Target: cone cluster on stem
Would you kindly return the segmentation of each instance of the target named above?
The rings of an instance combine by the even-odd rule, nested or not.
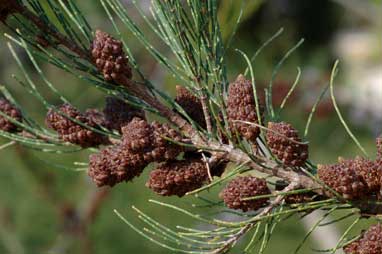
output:
[[[382,168],[378,160],[374,161],[361,157],[357,157],[353,159],[347,159],[339,158],[339,162],[335,164],[323,165],[318,165],[318,176],[326,185],[346,199],[350,200],[354,200],[371,197],[376,194],[379,198],[382,185]],[[333,192],[326,190],[326,196],[334,196]]]
[[[186,193],[202,187],[204,183],[208,182],[208,169],[205,162],[201,159],[195,158],[194,159],[182,160],[177,160],[169,161],[159,165],[157,168],[151,171],[149,179],[145,185],[156,193],[163,196],[170,196],[175,195],[181,197],[185,195]]]
[[[93,60],[96,66],[103,76],[107,81],[113,81],[119,83],[123,82],[126,78],[131,80],[132,76],[132,71],[129,65],[129,62],[123,50],[123,43],[119,40],[114,39],[113,37],[103,31],[97,30],[95,34],[95,38],[92,44],[91,48],[91,52]]]
[[[284,165],[288,166],[292,166],[296,167],[304,165],[308,157],[308,146],[306,143],[302,143],[302,141],[299,137],[298,132],[291,124],[284,122],[274,123],[273,121],[268,123],[267,139],[267,143],[272,152]]]
[[[227,185],[222,191],[220,195],[227,207],[238,210],[239,209],[244,212],[257,210],[267,204],[270,198],[262,198],[251,200],[244,200],[244,198],[253,198],[257,196],[266,195],[271,193],[269,189],[265,180],[252,176],[239,176],[232,180]]]
[[[244,75],[239,75],[235,81],[229,85],[228,93],[227,106],[227,113],[229,121],[231,131],[234,137],[238,133],[242,137],[255,144],[257,138],[260,133],[260,128],[254,124],[259,124],[259,117],[257,113],[256,104],[254,93],[252,85],[250,81],[245,79]],[[262,114],[262,109],[260,105],[260,114]]]
[[[81,112],[70,104],[63,104],[57,109],[50,109],[47,114],[46,119],[46,124],[57,132],[61,140],[75,144],[85,148],[90,147],[96,147],[103,144],[107,144],[108,140],[106,136],[92,130],[90,128],[96,129],[100,129],[98,125],[93,118]]]
[[[20,110],[14,105],[4,98],[0,98],[0,110],[1,112],[14,120],[18,122],[22,122],[22,115]],[[0,130],[7,132],[14,133],[12,132],[17,132],[21,129],[18,126],[9,119],[4,116],[0,115]]]

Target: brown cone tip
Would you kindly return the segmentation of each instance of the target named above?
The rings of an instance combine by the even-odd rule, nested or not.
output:
[[[122,146],[112,146],[106,148],[102,150],[97,154],[90,155],[89,160],[89,167],[88,174],[99,187],[104,186],[113,186],[118,183],[130,181],[134,178],[140,175],[150,162],[145,160],[142,154],[137,153],[127,150]]]
[[[19,122],[22,122],[22,115],[20,110],[14,105],[4,98],[0,98],[0,111],[4,114]],[[13,133],[14,132],[18,132],[19,130],[18,126],[13,123],[8,119],[7,118],[0,115],[0,130],[7,132]]]
[[[150,178],[145,185],[156,193],[163,196],[171,196],[175,195],[181,197],[185,195],[186,193],[202,187],[204,183],[208,182],[208,170],[205,164],[202,160],[198,159],[188,159],[190,160],[172,161],[164,163],[160,165],[150,173]]]
[[[269,122],[268,125],[268,129],[266,137],[268,145],[274,155],[287,166],[303,166],[308,158],[308,145],[302,143],[299,137],[298,132],[293,126],[288,123],[282,122],[277,123]]]
[[[177,85],[176,88],[176,97],[175,101],[182,107],[192,120],[199,124],[202,128],[206,128],[206,124],[204,115],[203,110],[202,104],[199,98],[198,98],[194,95],[188,90],[184,87]]]
[[[126,79],[132,79],[132,72],[127,58],[123,50],[123,45],[121,41],[115,39],[108,34],[102,31],[97,30],[91,48],[91,52],[93,60],[99,70],[107,81],[113,81],[117,83],[123,82]]]
[[[350,200],[359,199],[364,197],[368,195],[369,191],[368,187],[364,180],[356,171],[356,162],[340,162],[336,164],[323,165],[318,168],[318,178],[322,181],[332,189],[341,195],[346,199]],[[328,190],[325,194],[330,197],[335,195]]]
[[[232,209],[240,209],[245,212],[257,210],[267,204],[270,198],[264,198],[252,200],[243,200],[243,198],[254,197],[256,196],[269,194],[271,193],[264,179],[260,179],[256,177],[250,176],[246,176],[244,177],[238,177],[231,181],[227,185],[220,194],[226,206]]]
[[[382,254],[382,227],[380,223],[377,224],[372,226],[366,231],[362,233],[360,238],[357,240],[347,245],[343,248],[345,253],[348,254]]]
[[[122,143],[126,148],[136,152],[141,152],[143,153],[149,150],[152,144],[152,133],[153,131],[150,125],[147,121],[137,117],[134,117],[129,124],[122,128],[123,137],[122,138]]]
[[[236,132],[244,138],[252,142],[255,142],[260,133],[260,128],[256,126],[244,123],[236,122],[234,121],[244,121],[252,123],[258,123],[258,118],[254,96],[253,89],[251,81],[245,79],[244,75],[239,75],[235,82],[231,83],[228,90],[227,111],[228,118],[230,122],[231,131],[235,134]],[[262,114],[263,109],[259,109],[262,111],[260,113]]]
[[[115,97],[106,97],[106,103],[105,107],[103,111],[105,118],[106,124],[109,129],[113,129],[121,132],[123,127],[127,125],[134,117],[138,117],[145,120],[145,114],[143,110],[135,108],[128,104],[122,100]]]
[[[85,148],[88,147],[95,147],[104,144],[108,143],[107,137],[103,135],[86,128],[76,123],[67,117],[69,117],[77,121],[82,123],[87,126],[97,129],[99,129],[99,127],[95,121],[91,117],[87,117],[87,115],[82,113],[71,105],[69,104],[64,104],[58,108],[58,113],[56,110],[50,109],[46,117],[46,123],[50,128],[54,129],[58,133],[61,140],[75,144]]]

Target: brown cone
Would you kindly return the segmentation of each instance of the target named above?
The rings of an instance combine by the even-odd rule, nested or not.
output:
[[[201,101],[188,90],[184,87],[180,86],[176,86],[176,97],[175,101],[182,107],[192,120],[193,120],[203,128],[206,128],[206,124]]]
[[[152,135],[153,131],[150,125],[147,121],[137,117],[136,117],[131,120],[131,122],[124,127],[122,129],[123,136],[122,143],[126,148],[135,152],[139,152],[143,153],[147,152],[151,149],[152,143]]]
[[[142,109],[137,109],[133,107],[121,100],[116,97],[106,97],[106,105],[103,111],[105,118],[106,124],[109,129],[113,129],[121,132],[122,128],[128,124],[134,117],[138,117],[145,120],[145,114]]]
[[[360,238],[357,240],[344,247],[344,252],[347,254],[382,254],[382,227],[380,223],[377,224],[372,226],[366,231],[362,233]]]
[[[97,154],[90,155],[89,160],[89,169],[88,174],[99,187],[107,185],[108,186],[113,186],[118,183],[123,182],[127,182],[140,175],[144,169],[151,161],[144,161],[143,155],[127,150],[121,146],[112,146],[106,148],[102,150]]]
[[[10,117],[16,121],[21,122],[22,120],[22,115],[20,110],[18,109],[12,104],[7,100],[4,98],[0,98],[0,111],[6,115]],[[7,132],[15,132],[19,131],[19,130],[18,126],[13,123],[8,119],[7,118],[0,115],[0,130]]]
[[[176,130],[172,128],[167,124],[161,124],[157,122],[153,122],[150,127],[153,129],[152,140],[153,149],[150,155],[153,161],[161,162],[163,161],[175,159],[183,150],[182,147],[171,141],[181,142],[182,138],[180,134]]]
[[[145,185],[158,194],[164,196],[170,196],[175,195],[181,197],[185,195],[186,193],[202,187],[204,183],[208,181],[208,175],[207,168],[205,164],[202,160],[198,159],[191,159],[187,160],[177,161],[172,161],[166,162],[160,165],[154,170],[150,174],[149,179]]]
[[[381,188],[381,184],[382,168],[378,167],[377,163],[368,159],[366,159],[361,157],[357,157],[354,159],[340,159],[340,163],[347,167],[354,169],[354,170],[357,174],[361,176],[365,184],[367,185],[369,193],[375,193],[379,192]]]
[[[268,125],[269,130],[267,132],[267,143],[273,154],[281,161],[288,166],[303,166],[308,158],[308,145],[301,143],[301,139],[299,138],[297,130],[291,125],[287,123],[283,122],[277,123],[269,122]]]
[[[234,122],[238,120],[253,123],[258,123],[258,118],[252,85],[250,81],[245,79],[244,75],[239,75],[235,82],[231,83],[229,87],[228,95],[227,108],[227,112],[228,118],[230,122],[230,127],[233,134],[235,137],[236,132],[244,138],[252,142],[255,142],[260,133],[260,128],[256,126],[244,123],[238,122]]]
[[[355,241],[343,247],[343,249],[345,253],[346,254],[360,254],[359,249],[360,245],[359,247],[359,241]]]
[[[100,126],[105,127],[106,127],[106,122],[105,117],[103,113],[96,109],[87,109],[84,114],[86,118]]]
[[[72,106],[68,104],[64,104],[58,109],[61,114],[51,108],[46,117],[46,122],[48,126],[58,132],[60,139],[67,142],[78,145],[85,148],[88,147],[94,147],[98,146],[102,144],[107,144],[108,141],[106,136],[100,134],[90,130],[74,122],[67,117],[72,118],[90,127],[94,128],[98,128],[98,124],[91,119],[87,117]]]
[[[256,177],[250,176],[240,177],[240,176],[230,181],[220,194],[220,195],[227,207],[234,209],[240,209],[245,212],[248,211],[257,210],[267,204],[270,198],[264,198],[252,200],[243,200],[243,198],[254,197],[256,196],[270,194],[270,191],[265,180]]]
[[[363,179],[355,170],[355,164],[353,163],[349,164],[345,162],[340,162],[336,164],[324,165],[318,165],[318,178],[322,181],[332,189],[341,195],[346,199],[352,200],[361,198],[366,197],[369,191],[366,184]],[[326,193],[327,196],[333,196],[333,193],[328,190]]]
[[[97,29],[91,48],[92,57],[94,62],[99,70],[107,81],[113,81],[119,83],[123,81],[127,78],[128,79],[132,79],[132,72],[127,58],[123,50],[123,45],[121,41],[115,39],[108,34]]]

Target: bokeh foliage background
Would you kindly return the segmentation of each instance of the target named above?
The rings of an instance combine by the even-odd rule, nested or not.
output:
[[[323,0],[317,1],[295,0],[250,0],[246,1],[222,0],[220,4],[219,16],[222,26],[224,39],[228,41],[235,27],[237,18],[243,6],[242,21],[239,26],[226,59],[231,80],[246,68],[245,60],[233,49],[238,48],[251,55],[273,34],[283,26],[284,33],[261,53],[254,64],[255,76],[259,84],[267,85],[275,66],[282,56],[302,38],[306,41],[285,63],[277,77],[274,87],[274,103],[279,103],[292,84],[297,73],[297,67],[302,68],[302,77],[299,86],[283,114],[283,118],[293,123],[302,133],[310,110],[321,89],[325,87],[334,60],[340,58],[340,73],[336,86],[336,94],[351,128],[371,155],[375,154],[374,139],[382,130],[382,107],[379,103],[382,99],[382,80],[378,71],[382,71],[382,26],[381,22],[382,4],[380,0]],[[97,190],[87,177],[86,172],[73,172],[60,166],[71,161],[86,161],[88,154],[84,152],[76,155],[54,155],[32,152],[16,145],[0,149],[0,253],[97,253],[168,253],[168,251],[149,243],[131,230],[115,216],[112,209],[116,209],[134,221],[131,205],[136,206],[166,224],[188,226],[193,222],[172,211],[151,204],[146,201],[151,198],[163,200],[144,187],[148,171],[132,183],[122,184],[110,190]],[[330,99],[327,95],[316,113],[308,137],[312,159],[316,163],[334,162],[339,156],[354,156],[360,153],[342,127],[331,105]],[[45,65],[47,75],[63,93],[72,99],[74,105],[83,109],[90,107],[103,108],[104,95],[61,71]],[[5,38],[0,41],[0,84],[6,84],[26,109],[39,121],[43,121],[45,113],[42,107],[11,79],[12,74],[18,72],[7,48]],[[266,253],[292,253],[306,233],[306,225],[296,216],[290,220],[279,225],[268,248]],[[155,84],[173,95],[175,83],[150,57],[137,42],[133,48],[138,60]],[[78,1],[94,27],[99,27],[107,31],[113,31],[98,1]],[[314,253],[311,248],[317,248],[321,246],[318,238],[311,238],[300,253]],[[195,201],[189,197],[184,199],[166,198],[167,202],[183,202],[183,207],[189,207]],[[137,1],[148,10],[149,1]],[[140,21],[137,14],[132,7],[130,13]],[[218,211],[212,208],[204,212],[213,213]],[[1,32],[9,32],[2,25]],[[345,225],[338,224],[338,231]],[[53,104],[54,99],[46,95]],[[217,195],[217,189],[210,196]],[[222,217],[232,215],[221,213]],[[2,139],[1,144],[9,142]]]

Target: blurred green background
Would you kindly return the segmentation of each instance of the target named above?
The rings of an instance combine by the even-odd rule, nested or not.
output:
[[[281,117],[294,124],[302,134],[311,108],[320,92],[327,84],[331,69],[335,59],[340,59],[340,73],[336,81],[336,95],[342,110],[351,128],[369,153],[374,157],[375,151],[374,139],[382,130],[382,48],[381,0],[323,0],[317,1],[295,0],[251,0],[247,1],[221,0],[219,14],[225,40],[229,40],[241,8],[244,3],[243,17],[226,58],[231,81],[246,68],[245,60],[233,49],[238,48],[251,55],[269,38],[283,26],[284,33],[264,50],[255,61],[254,70],[258,84],[267,85],[272,75],[274,67],[287,51],[303,37],[306,41],[285,63],[276,78],[274,89],[274,103],[279,105],[294,80],[299,66],[302,70],[301,81]],[[66,170],[54,164],[67,164],[72,161],[86,162],[88,154],[84,152],[80,154],[55,156],[29,151],[16,145],[0,149],[0,253],[69,253],[98,254],[111,253],[170,253],[142,238],[121,222],[113,212],[115,208],[133,222],[139,223],[131,207],[135,206],[167,225],[201,226],[177,213],[149,203],[150,198],[178,204],[189,209],[195,200],[191,198],[161,198],[153,194],[144,186],[148,171],[132,183],[118,185],[109,191],[96,189],[85,173]],[[360,153],[343,128],[333,109],[329,96],[325,96],[315,115],[308,137],[312,162],[318,163],[334,162],[338,156],[350,157]],[[105,96],[74,78],[48,65],[43,65],[47,75],[63,93],[73,100],[73,104],[83,109],[90,107],[102,108]],[[3,38],[0,42],[0,83],[6,85],[32,116],[42,122],[45,115],[43,108],[12,79],[10,75],[19,73]],[[278,226],[266,253],[291,253],[302,240],[315,217],[301,221],[297,216]],[[175,85],[172,80],[138,43],[131,38],[130,43],[140,64],[156,85],[173,94]],[[78,1],[94,27],[101,27],[107,31],[113,31],[98,1]],[[318,234],[311,237],[300,253],[314,253],[311,248],[334,247],[325,245],[329,241]],[[330,229],[330,233],[338,237],[351,219]],[[148,13],[149,1],[138,1]],[[136,17],[136,22],[145,26],[131,7],[131,14]],[[229,219],[230,214],[222,213],[217,216]],[[47,94],[51,103],[59,102]],[[213,213],[220,210],[212,209],[204,212]],[[7,32],[4,26],[0,26],[1,32]],[[366,220],[354,232],[365,226]],[[1,144],[7,144],[7,140],[1,139]],[[209,196],[217,195],[218,189]]]

